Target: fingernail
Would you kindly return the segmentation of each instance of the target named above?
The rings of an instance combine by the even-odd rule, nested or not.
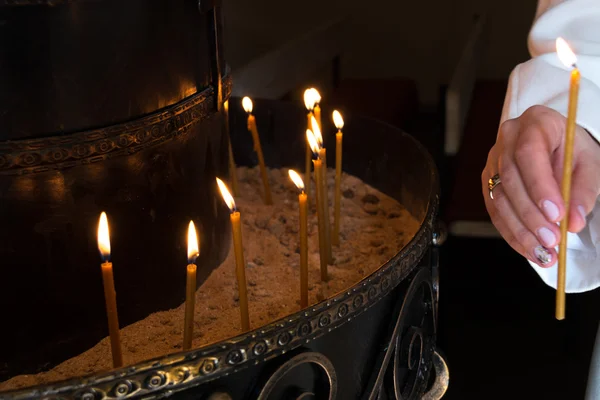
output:
[[[537,246],[534,250],[534,253],[537,259],[543,264],[548,264],[552,259],[552,257],[550,253],[545,248],[541,246]]]
[[[587,221],[587,215],[582,205],[578,206],[578,210],[584,221],[584,222]]]
[[[537,234],[540,239],[546,247],[551,247],[555,245],[556,241],[556,237],[554,233],[549,229],[547,227],[543,227],[539,229],[538,228]]]
[[[551,201],[547,200],[544,200],[542,204],[543,211],[547,217],[548,218],[553,222],[559,219],[559,210],[557,206]]]

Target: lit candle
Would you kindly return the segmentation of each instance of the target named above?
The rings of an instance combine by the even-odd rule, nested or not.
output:
[[[313,154],[314,174],[316,185],[316,199],[318,222],[319,244],[320,262],[321,280],[326,282],[328,278],[327,267],[327,251],[325,239],[326,236],[325,223],[323,204],[320,200],[322,196],[323,185],[321,185],[322,175],[321,171],[322,165],[321,159],[319,157],[319,145],[312,131],[309,128],[306,133],[308,141],[310,145]]]
[[[253,138],[254,148],[257,154],[264,187],[265,199],[265,203],[269,205],[272,204],[272,199],[271,192],[263,155],[255,118],[252,114],[253,104],[250,98],[246,96],[242,100],[243,109],[248,113],[247,126],[248,129],[251,133]]]
[[[314,115],[318,124],[319,128],[322,129],[321,110],[320,106],[321,96],[317,89],[313,88],[312,88],[314,103],[315,103],[314,108]]]
[[[344,123],[342,116],[337,110],[334,110],[333,117],[334,124],[338,130],[336,134],[336,168],[334,202],[334,225],[332,241],[333,245],[339,245],[340,216],[341,198],[341,182],[342,160],[342,143],[343,135],[342,130]]]
[[[300,235],[300,303],[302,309],[308,306],[308,249],[307,226],[307,197],[305,191],[305,185],[300,176],[293,170],[289,170],[289,175],[291,179],[300,191],[299,196],[299,213]]]
[[[241,327],[243,332],[248,331],[250,327],[248,307],[247,288],[245,272],[245,264],[243,252],[241,225],[240,214],[237,210],[235,202],[229,191],[223,181],[218,178],[216,178],[220,190],[224,200],[230,210],[230,215],[236,264],[236,274],[238,286],[241,321]]]
[[[102,212],[100,216],[97,236],[98,246],[103,262],[101,266],[104,290],[107,316],[113,363],[113,367],[116,368],[123,366],[123,360],[120,339],[120,334],[118,318],[116,296],[114,281],[112,264],[110,261],[110,255],[111,251],[109,230],[106,213]]]
[[[230,130],[229,117],[229,100],[225,100],[223,109],[224,117],[224,123],[226,135],[228,139],[229,162],[230,176],[231,183],[233,192],[235,196],[239,196],[239,190],[237,176],[236,171],[237,173],[236,165],[234,160],[231,142]]]
[[[312,123],[313,133],[319,147],[319,157],[322,163],[321,170],[321,175],[322,175],[320,183],[322,187],[320,200],[322,204],[324,214],[325,231],[326,235],[325,239],[325,243],[327,254],[327,260],[329,264],[333,264],[333,258],[331,242],[331,231],[329,213],[328,188],[327,167],[326,154],[326,150],[323,146],[323,138],[316,119],[314,117],[311,119]]]
[[[188,229],[187,245],[188,247],[187,253],[188,263],[187,268],[186,291],[185,314],[184,329],[183,350],[187,350],[191,349],[193,332],[195,305],[196,279],[196,266],[195,262],[199,254],[199,249],[197,235],[193,221],[190,221]]]
[[[573,150],[576,122],[577,107],[580,77],[580,73],[576,65],[577,58],[568,45],[561,37],[556,40],[556,47],[558,56],[565,66],[572,69],[570,81],[570,86],[568,112],[566,130],[565,148],[561,192],[565,205],[565,215],[560,223],[561,239],[559,244],[556,304],[556,317],[559,321],[565,318],[565,294],[567,239],[570,207]]]
[[[312,89],[306,89],[304,93],[304,101],[307,111],[307,129],[312,129],[312,124],[313,110],[315,105],[315,101],[314,94]],[[306,189],[307,197],[310,193],[310,181],[311,167],[312,153],[308,141],[306,142],[305,163],[305,177],[304,181],[306,184]]]

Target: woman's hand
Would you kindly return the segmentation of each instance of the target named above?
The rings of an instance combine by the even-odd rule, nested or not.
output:
[[[560,231],[556,223],[562,219],[566,212],[560,189],[562,179],[566,118],[554,110],[541,106],[535,106],[530,108],[518,118],[506,121],[501,125],[496,143],[489,152],[487,163],[481,177],[482,189],[486,207],[494,225],[511,247],[525,257],[543,267],[552,266],[558,258],[554,248],[560,242]],[[592,210],[600,191],[600,146],[587,131],[578,126],[575,134],[573,158],[573,169],[568,231],[578,232],[586,226],[586,217]],[[497,173],[502,182],[493,189],[493,199],[489,195],[488,180]]]

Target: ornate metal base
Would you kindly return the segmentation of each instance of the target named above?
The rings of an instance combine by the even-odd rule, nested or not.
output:
[[[435,349],[438,288],[437,275],[437,246],[444,240],[435,223],[438,201],[437,173],[429,156],[415,140],[389,125],[349,116],[344,141],[344,169],[401,202],[422,224],[407,246],[372,274],[346,291],[287,317],[234,338],[195,350],[173,354],[110,372],[0,395],[0,400],[32,398],[97,400],[113,398],[236,399],[399,399],[438,399],[445,391],[448,381],[447,368]],[[285,103],[256,101],[255,110],[267,163],[273,167],[292,166],[301,168],[304,160],[303,128],[306,120],[303,110]],[[256,161],[251,139],[246,129],[246,117],[235,98],[230,105],[232,146],[238,165],[254,165]],[[332,143],[332,136],[325,134],[325,146]],[[433,387],[428,387],[434,370],[436,375]],[[325,120],[324,132],[334,132]]]

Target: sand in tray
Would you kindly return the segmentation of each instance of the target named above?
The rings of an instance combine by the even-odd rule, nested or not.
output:
[[[250,321],[252,330],[299,311],[299,231],[297,189],[289,179],[287,169],[273,169],[269,171],[274,205],[266,206],[262,199],[262,185],[258,168],[239,167],[238,172],[241,196],[235,199],[241,214],[248,289]],[[397,201],[369,186],[354,176],[343,174],[342,183],[340,246],[334,248],[335,263],[328,268],[330,280],[322,285],[320,280],[317,218],[313,200],[308,220],[309,246],[309,304],[313,304],[342,291],[369,275],[399,251],[415,235],[420,223]],[[208,278],[197,291],[193,344],[195,348],[241,334],[233,250],[226,259]],[[182,350],[184,308],[183,304],[174,309],[157,312],[122,329],[121,335],[124,363],[129,365]],[[0,384],[0,391],[21,388],[111,370],[110,340],[106,337],[89,350],[60,364],[49,371],[33,375],[16,376]],[[328,169],[329,200],[332,204],[335,170]]]

